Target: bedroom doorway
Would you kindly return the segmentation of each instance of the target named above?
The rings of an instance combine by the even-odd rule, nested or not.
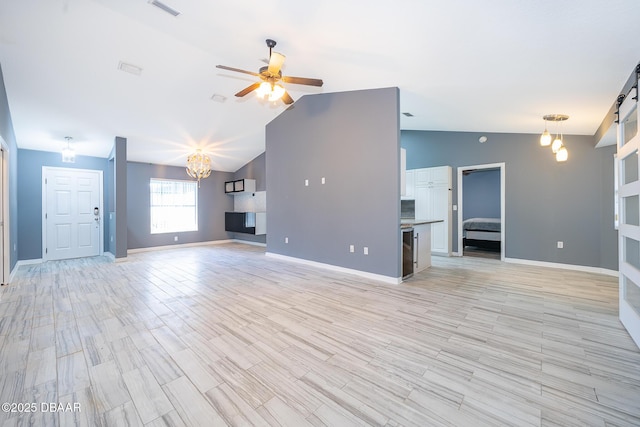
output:
[[[457,195],[458,201],[457,230],[458,256],[479,256],[505,260],[505,162],[488,164],[463,166],[457,168]],[[465,252],[465,242],[468,249]]]

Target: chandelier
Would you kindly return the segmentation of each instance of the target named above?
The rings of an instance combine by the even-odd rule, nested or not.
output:
[[[562,131],[558,130],[555,138],[552,143],[552,137],[547,128],[547,122],[550,121],[561,124],[561,122],[568,120],[570,116],[562,114],[551,114],[543,116],[545,123],[545,129],[540,138],[540,142],[541,146],[551,146],[552,151],[555,155],[557,162],[565,162],[568,158],[568,151],[564,145]]]
[[[196,152],[188,156],[187,160],[187,164],[186,171],[189,176],[193,178],[198,180],[198,187],[200,187],[200,180],[209,177],[211,173],[211,163],[210,158],[206,155],[202,153],[199,148]]]

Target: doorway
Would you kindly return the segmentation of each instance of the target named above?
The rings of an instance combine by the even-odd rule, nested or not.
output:
[[[478,251],[475,255],[481,255],[490,254],[492,249],[500,260],[504,261],[505,255],[505,163],[488,164],[457,167],[458,174],[457,178],[458,210],[457,220],[458,228],[457,238],[458,244],[458,256],[465,256],[465,242],[472,248],[489,249],[489,252]],[[468,194],[465,198],[465,176],[476,172],[480,173],[491,171],[495,170],[499,177],[499,182],[492,191],[500,193],[490,197],[485,195],[481,198],[495,198],[499,206],[489,209],[481,209],[465,213],[464,199],[470,200],[474,193]],[[466,191],[475,191],[472,187]],[[491,212],[485,214],[482,212]]]
[[[43,203],[43,261],[97,256],[103,254],[102,200],[103,172],[99,170],[91,170],[43,167],[42,199]]]

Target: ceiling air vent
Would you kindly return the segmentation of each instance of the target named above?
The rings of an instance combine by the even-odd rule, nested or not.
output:
[[[142,68],[132,64],[127,63],[120,61],[118,67],[119,70],[132,74],[139,76],[141,75],[142,69]]]
[[[170,14],[175,17],[176,17],[181,14],[180,13],[180,12],[161,2],[157,0],[149,0],[149,3]]]

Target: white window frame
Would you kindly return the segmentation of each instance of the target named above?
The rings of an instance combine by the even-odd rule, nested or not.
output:
[[[151,178],[149,184],[150,234],[160,234],[181,232],[198,231],[198,193],[197,182],[193,181],[162,178]],[[175,191],[179,185],[192,187],[194,198],[193,203],[189,200],[185,200],[185,195],[191,192],[181,194],[176,191],[166,193],[162,201],[163,193],[157,194],[154,199],[154,183],[159,183],[173,185]],[[171,215],[175,221],[180,209],[187,210],[194,209],[188,214],[193,215],[193,222],[183,223],[179,221],[172,223],[166,221],[171,219]],[[154,221],[154,208],[162,208],[163,206],[167,208],[165,215],[164,225],[159,224],[158,221]],[[157,204],[153,204],[155,199]],[[174,210],[173,214],[169,210]],[[161,200],[156,199],[161,198]]]

